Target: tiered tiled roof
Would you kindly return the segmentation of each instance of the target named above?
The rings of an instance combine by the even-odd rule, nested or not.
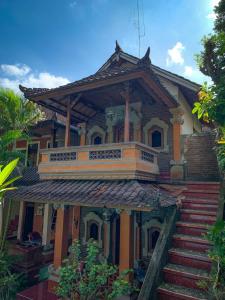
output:
[[[155,184],[133,180],[115,180],[111,181],[103,180],[48,180],[44,181],[40,181],[35,184],[28,186],[21,186],[16,190],[8,193],[7,197],[20,201],[29,201],[43,203],[51,203],[66,204],[97,207],[118,208],[130,208],[138,210],[152,210],[157,209],[160,207],[167,207],[176,204],[177,195],[175,196],[165,189]]]

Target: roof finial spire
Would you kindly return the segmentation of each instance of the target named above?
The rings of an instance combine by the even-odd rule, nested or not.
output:
[[[116,44],[115,51],[116,53],[121,52],[123,51],[119,44],[117,40],[116,39]]]
[[[139,60],[138,64],[141,65],[145,65],[150,66],[151,62],[150,57],[150,48],[149,46],[144,56]]]

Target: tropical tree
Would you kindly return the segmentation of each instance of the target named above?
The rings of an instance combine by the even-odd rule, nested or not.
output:
[[[17,157],[23,158],[21,152],[14,150],[14,147],[13,147],[18,139],[29,139],[29,129],[39,121],[43,119],[45,115],[41,111],[36,104],[26,99],[20,95],[9,89],[0,88],[0,112],[1,110],[0,119],[0,163],[6,163]]]
[[[5,247],[5,243],[8,226],[10,214],[11,202],[10,200],[8,204],[4,199],[4,194],[8,191],[16,189],[17,188],[12,186],[13,183],[21,177],[19,176],[11,178],[7,181],[7,180],[13,171],[16,167],[19,159],[17,158],[11,162],[3,168],[0,165],[0,208],[6,212],[5,217],[2,221],[3,225],[1,229],[0,242],[0,252],[3,252]]]
[[[38,121],[44,118],[44,114],[38,107],[36,104],[28,100],[19,94],[16,94],[13,90],[2,88],[0,88],[0,112],[1,110],[0,119],[0,128],[3,132],[11,130],[19,130],[23,132],[28,132],[31,126],[35,125]]]
[[[197,61],[200,71],[211,78],[212,82],[211,86],[205,83],[199,93],[199,101],[194,104],[193,113],[197,114],[199,119],[202,119],[206,122],[212,122],[217,130],[218,143],[217,152],[218,161],[222,171],[225,172],[225,83],[225,42],[225,0],[221,0],[215,8],[216,19],[215,20],[213,33],[204,37],[202,41],[203,49],[199,55],[197,55]]]
[[[6,237],[8,226],[11,208],[11,199],[7,204],[4,198],[4,194],[9,191],[17,188],[12,186],[13,183],[21,177],[16,177],[10,178],[10,177],[18,162],[17,158],[4,167],[0,166],[0,209],[3,213],[3,208],[5,212],[4,219],[2,214],[1,224],[0,247],[0,299],[11,300],[9,299],[14,299],[15,293],[18,287],[19,283],[19,279],[18,275],[11,273],[11,265],[12,261],[10,256],[7,253],[5,247]]]

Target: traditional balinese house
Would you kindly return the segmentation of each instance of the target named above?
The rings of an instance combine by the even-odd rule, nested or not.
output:
[[[218,180],[215,158],[209,148],[206,154],[211,162],[210,166],[204,166],[196,172],[194,168],[194,156],[189,145],[195,145],[194,149],[198,152],[201,146],[194,141],[199,132],[202,142],[207,141],[211,148],[212,141],[201,132],[202,125],[191,113],[193,103],[196,99],[200,86],[186,79],[151,64],[149,47],[144,57],[140,59],[124,52],[116,42],[115,52],[95,74],[66,85],[51,89],[19,87],[25,96],[39,105],[66,118],[64,144],[52,142],[40,150],[40,159],[38,165],[38,180],[31,185],[24,185],[7,195],[20,204],[17,239],[22,242],[29,230],[38,231],[42,239],[43,253],[52,251],[52,264],[50,268],[49,289],[58,281],[58,271],[68,253],[68,247],[73,239],[79,239],[84,246],[90,238],[95,239],[108,261],[118,265],[120,271],[137,267],[139,260],[149,261],[158,239],[161,230],[176,209],[188,180],[195,174],[198,180]],[[72,134],[71,128],[74,128],[76,134]],[[186,211],[186,215],[191,213]]]

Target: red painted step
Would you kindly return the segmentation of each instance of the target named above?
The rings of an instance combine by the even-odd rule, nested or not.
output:
[[[175,248],[179,248],[197,251],[204,251],[204,252],[208,251],[211,245],[208,240],[199,237],[189,236],[190,235],[175,234],[172,239],[173,241],[173,245]]]
[[[214,224],[216,220],[216,212],[206,211],[208,212],[203,211],[191,210],[185,209],[181,209],[181,221],[193,222],[207,224]]]
[[[211,267],[211,262],[207,254],[205,253],[199,252],[183,249],[175,248],[173,248],[169,250],[169,262],[174,264],[178,264],[184,266],[191,267],[208,271],[210,271]]]
[[[209,199],[213,199],[217,200],[219,197],[219,192],[214,191],[210,191],[200,190],[201,191],[195,190],[188,191],[190,190],[183,192],[184,196],[189,197],[198,198]]]
[[[217,212],[218,206],[217,204],[205,204],[189,202],[183,201],[182,204],[182,208],[186,209],[197,210],[208,211],[212,211]]]
[[[184,200],[183,199],[182,203],[190,202],[192,203],[203,204],[214,205],[218,205],[218,199],[212,199],[200,198],[188,197],[186,196]]]
[[[183,286],[189,288],[200,289],[199,285],[198,285],[200,281],[207,281],[208,279],[208,272],[194,268],[179,265],[173,264],[169,264],[163,269],[164,279],[167,283],[170,283]]]
[[[165,283],[163,283],[157,290],[158,298],[156,299],[161,300],[205,300],[208,298],[204,292],[198,290],[192,289],[187,288],[171,284]]]
[[[220,185],[210,184],[212,185],[196,184],[189,184],[187,185],[186,186],[186,190],[191,191],[196,190],[200,191],[198,190],[204,190],[208,192],[209,191],[214,191],[219,192],[220,190]]]
[[[208,229],[210,226],[205,224],[197,223],[193,223],[181,221],[178,221],[176,224],[177,232],[178,234],[189,235],[202,237],[201,236],[207,233]]]

